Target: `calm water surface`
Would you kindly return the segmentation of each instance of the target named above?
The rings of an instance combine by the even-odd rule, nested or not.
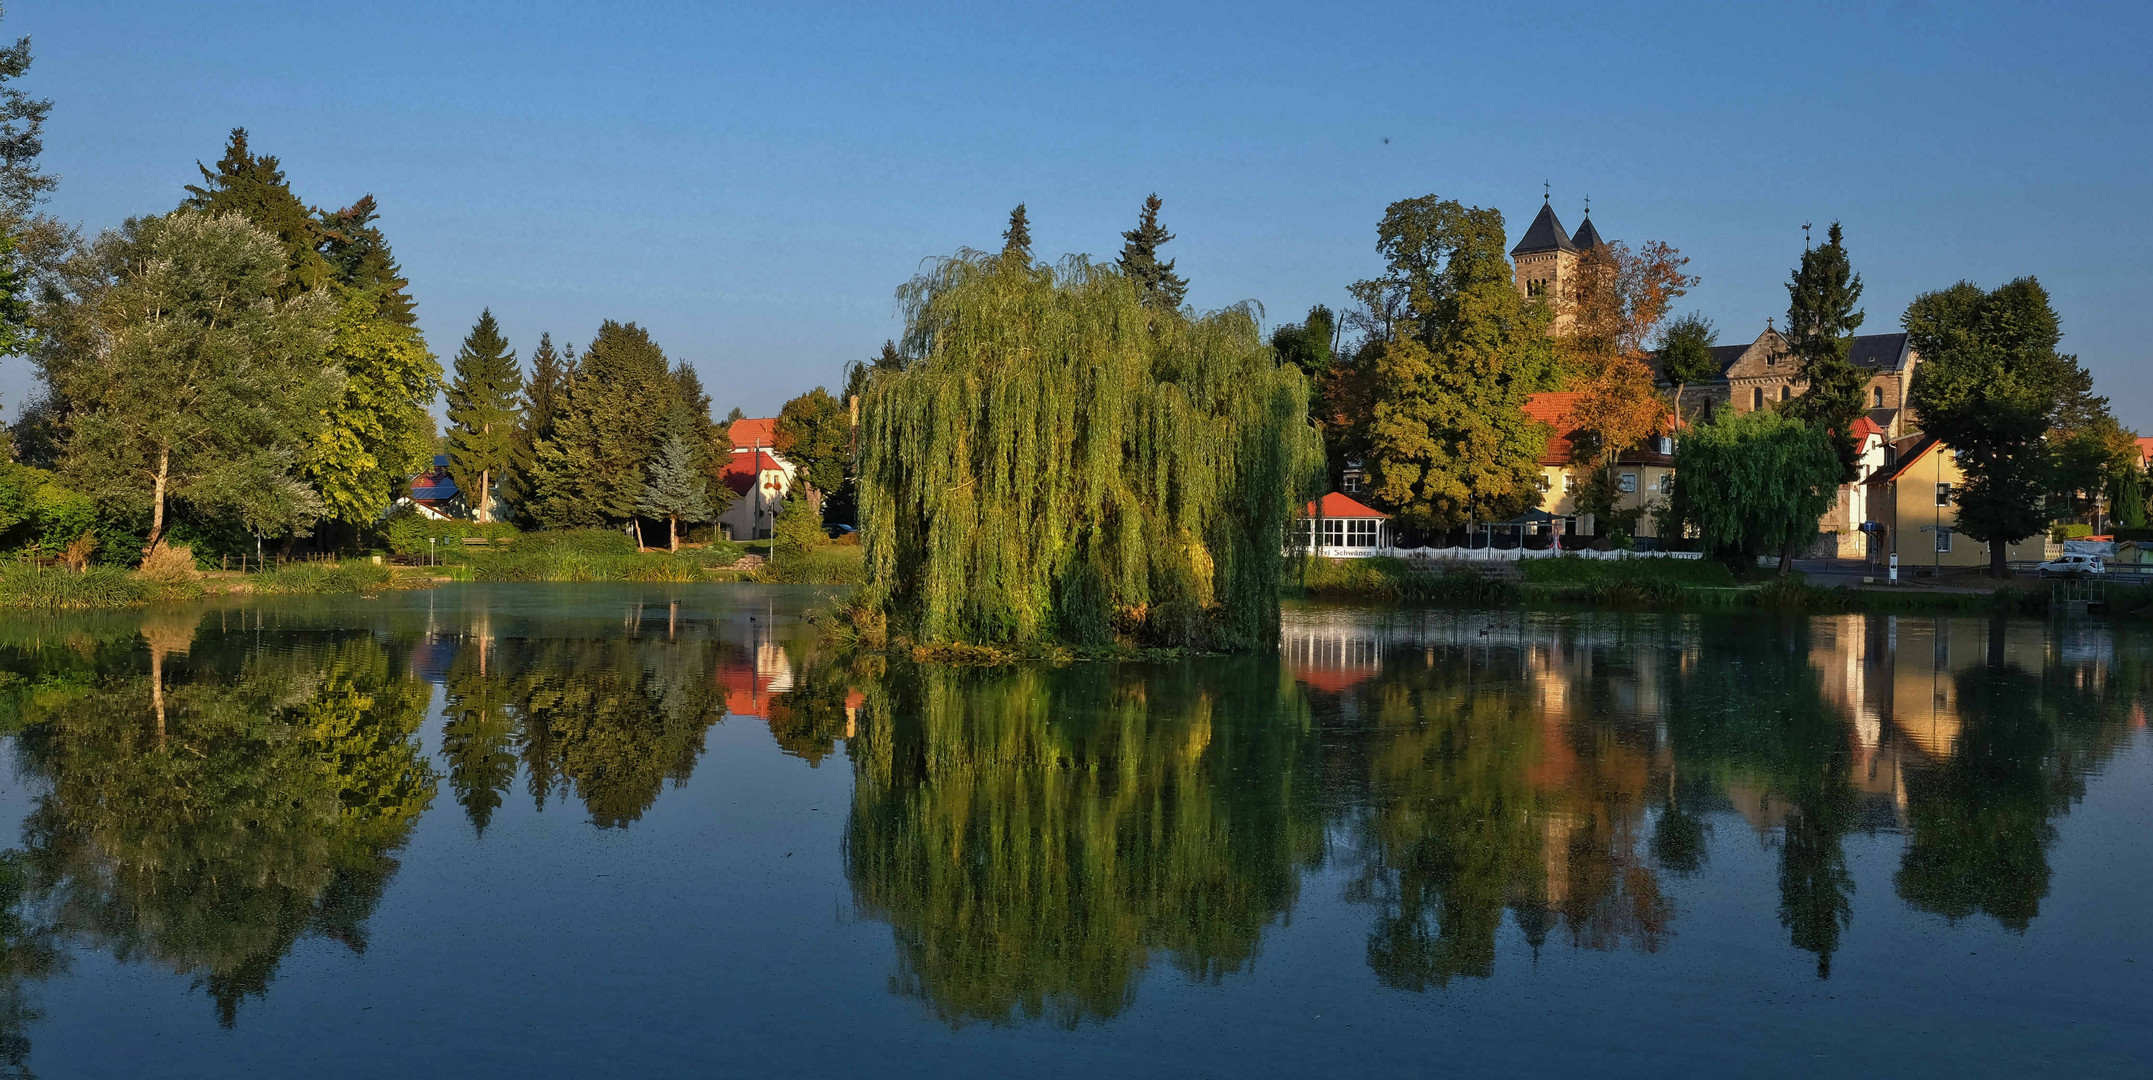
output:
[[[0,721],[9,765],[0,797],[0,1074],[48,1076],[1218,1075],[1593,1072],[1603,1075],[2145,1075],[2153,1055],[2153,750],[2142,703],[2153,688],[2153,636],[2124,626],[1922,617],[1656,617],[1290,609],[1279,655],[1158,665],[919,671],[830,661],[801,617],[816,593],[751,587],[459,586],[435,592],[0,622]]]

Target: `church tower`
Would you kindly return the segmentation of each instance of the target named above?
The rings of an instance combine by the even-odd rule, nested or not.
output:
[[[1549,203],[1544,198],[1543,207],[1510,253],[1514,266],[1514,280],[1519,293],[1526,298],[1543,297],[1556,309],[1556,317],[1550,331],[1558,334],[1566,330],[1571,316],[1564,311],[1561,300],[1571,285],[1581,249],[1564,228]],[[1581,233],[1597,244],[1600,238],[1590,224],[1589,215]]]

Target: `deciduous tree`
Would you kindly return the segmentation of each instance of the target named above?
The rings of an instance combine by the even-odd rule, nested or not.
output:
[[[1662,376],[1675,387],[1674,404],[1674,422],[1678,429],[1681,424],[1682,395],[1687,385],[1717,378],[1721,372],[1712,350],[1716,340],[1716,327],[1702,315],[1690,314],[1668,325],[1662,336],[1659,354]]]
[[[1693,426],[1677,447],[1673,499],[1676,520],[1696,528],[1705,549],[1752,565],[1757,555],[1779,553],[1781,575],[1789,569],[1792,553],[1815,537],[1819,520],[1835,499],[1839,464],[1825,431],[1770,409],[1738,414],[1728,410],[1715,422]]]
[[[1549,315],[1544,305],[1527,302],[1512,285],[1501,214],[1430,196],[1393,203],[1379,226],[1379,247],[1389,266],[1385,276],[1353,287],[1366,311],[1361,323],[1377,336],[1366,359],[1372,402],[1366,437],[1376,496],[1410,526],[1432,530],[1452,529],[1470,522],[1507,520],[1539,500],[1534,484],[1547,432],[1522,412],[1527,397],[1550,386],[1558,364],[1546,331]]]
[[[776,449],[801,470],[802,477],[822,495],[834,494],[845,484],[851,460],[852,438],[849,414],[845,406],[821,386],[786,402],[781,409],[775,432]]]
[[[1992,575],[2006,577],[2006,545],[2041,532],[2051,519],[2048,498],[2054,466],[2046,437],[2058,408],[2073,401],[2072,389],[2084,381],[2075,358],[2059,353],[2060,323],[2041,284],[2028,276],[1987,292],[1967,281],[1916,298],[1902,318],[1911,346],[1923,357],[1909,389],[1908,402],[1927,432],[1955,451],[1966,482],[1956,494],[1956,529],[1990,545]]]
[[[37,361],[52,394],[68,402],[65,468],[75,482],[151,516],[145,551],[164,538],[173,501],[236,514],[258,533],[304,527],[322,512],[321,498],[295,476],[300,457],[319,431],[322,413],[342,395],[342,373],[327,357],[337,312],[326,293],[285,294],[288,253],[277,239],[235,215],[184,211],[159,218],[133,219],[76,256],[39,317],[50,332]]]

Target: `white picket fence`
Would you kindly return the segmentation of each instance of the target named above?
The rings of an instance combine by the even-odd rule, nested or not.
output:
[[[1576,557],[1598,560],[1615,560],[1641,558],[1656,558],[1682,560],[1696,560],[1704,558],[1700,552],[1639,551],[1614,550],[1604,551],[1569,549],[1559,551],[1554,549],[1533,550],[1521,548],[1461,547],[1428,547],[1414,548],[1392,547],[1386,552],[1392,556],[1418,561],[1462,561],[1495,562],[1537,558]]]

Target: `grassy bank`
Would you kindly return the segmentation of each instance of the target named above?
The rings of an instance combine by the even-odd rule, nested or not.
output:
[[[1992,613],[2043,615],[2049,610],[2051,590],[2047,582],[2008,581],[1987,592],[1939,592],[1917,588],[1828,588],[1809,585],[1800,574],[1739,578],[1722,563],[1704,560],[1558,558],[1436,569],[1419,568],[1400,559],[1308,560],[1301,579],[1302,595],[1311,599],[1415,603],[1485,607],[1580,607],[1656,611],[1716,611],[1761,610],[1797,613]],[[2111,583],[2106,586],[2110,614],[2153,615],[2153,588]]]
[[[439,569],[446,576],[462,580],[508,582],[664,582],[745,581],[842,585],[859,583],[864,567],[858,545],[829,545],[778,558],[776,566],[744,545],[722,541],[675,551],[638,551],[632,539],[618,531],[594,529],[520,534],[510,543],[459,549]]]
[[[389,568],[369,562],[339,563],[296,563],[245,576],[234,590],[264,594],[330,594],[374,592],[397,586]]]
[[[170,591],[155,585],[131,570],[107,567],[92,567],[81,573],[19,565],[0,566],[0,607],[22,609],[65,609],[126,607],[143,604],[162,597]]]

